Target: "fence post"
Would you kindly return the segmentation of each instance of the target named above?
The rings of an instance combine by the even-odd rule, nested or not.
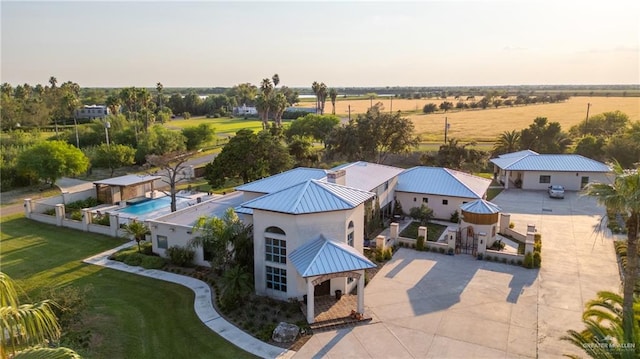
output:
[[[65,208],[64,204],[56,204],[55,207],[56,220],[56,224],[57,226],[61,226],[63,225],[63,221],[65,217]]]
[[[501,213],[500,216],[500,224],[499,233],[502,234],[506,234],[506,230],[509,228],[510,220],[510,214],[505,213]]]
[[[31,198],[28,198],[24,199],[24,213],[26,218],[31,218],[31,216],[30,216],[33,210],[33,203]]]

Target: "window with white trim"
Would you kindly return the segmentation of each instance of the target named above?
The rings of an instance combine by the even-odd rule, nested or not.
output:
[[[278,291],[287,292],[287,280],[286,275],[287,277],[286,269],[268,266],[266,266],[266,288],[276,290]]]
[[[551,176],[549,175],[540,175],[539,179],[539,183],[551,183]]]
[[[167,236],[157,235],[156,237],[158,250],[159,249],[167,249],[168,247],[168,240]]]

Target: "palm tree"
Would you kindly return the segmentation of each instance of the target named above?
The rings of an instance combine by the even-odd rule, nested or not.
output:
[[[505,131],[500,134],[497,141],[494,145],[494,154],[496,155],[513,152],[517,151],[520,147],[520,131],[513,130],[511,131]]]
[[[585,193],[596,198],[599,203],[616,212],[629,213],[626,223],[627,229],[627,252],[635,254],[639,251],[637,241],[640,228],[640,177],[639,168],[632,170],[626,170],[616,161],[612,166],[615,177],[612,183],[591,183],[585,187]],[[623,327],[628,343],[633,337],[634,325],[633,316],[634,289],[638,275],[637,271],[638,255],[627,255],[627,264],[624,271],[623,290]]]
[[[58,81],[56,77],[52,76],[51,76],[49,80],[50,85],[51,83],[51,88],[54,89],[56,88],[56,85]]]
[[[272,79],[274,87],[274,88],[277,87],[280,81],[279,75],[277,73],[273,75]]]
[[[262,122],[262,127],[265,131],[268,127],[268,119],[269,109],[270,103],[268,98],[263,94],[258,94],[255,100],[256,109]]]
[[[123,229],[127,235],[132,236],[137,243],[138,247],[138,252],[141,252],[140,242],[145,240],[147,235],[151,234],[151,233],[147,225],[141,222],[134,220],[133,221],[124,226],[123,225]]]
[[[583,314],[583,321],[586,327],[583,331],[567,330],[568,335],[560,338],[570,342],[587,353],[591,358],[637,358],[640,354],[640,299],[636,298],[633,304],[635,313],[633,321],[633,325],[635,334],[630,342],[623,328],[623,312],[622,308],[623,298],[618,294],[606,291],[600,291],[596,299],[589,301]],[[576,355],[564,354],[572,358],[580,358]],[[633,348],[625,348],[629,344],[633,344]]]
[[[162,106],[163,88],[163,84],[160,82],[158,82],[156,88],[158,95],[158,99],[159,111],[162,112]]]
[[[32,304],[20,304],[13,280],[5,274],[0,271],[0,333],[2,333],[2,345],[0,345],[0,358],[16,358],[20,357],[43,358],[81,358],[78,354],[70,349],[61,347],[53,349],[45,346],[60,339],[61,329],[53,309],[56,304],[48,300]]]
[[[283,114],[287,107],[288,102],[284,94],[280,93],[275,94],[277,95],[271,97],[269,108],[273,110],[274,116],[274,120],[277,127],[281,127],[282,123],[281,119]]]
[[[329,91],[329,95],[332,105],[332,114],[335,115],[335,104],[338,93],[334,88],[331,88]]]
[[[312,89],[316,98],[316,112],[317,114],[320,106],[319,105],[319,103],[320,103],[318,95],[320,89],[320,85],[318,82],[314,81],[312,84]]]
[[[327,86],[323,83],[321,83],[318,90],[317,96],[319,101],[320,107],[320,115],[324,114],[324,110],[326,99],[328,95],[328,90]]]

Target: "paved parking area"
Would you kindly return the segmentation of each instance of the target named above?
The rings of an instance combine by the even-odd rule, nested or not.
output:
[[[564,200],[549,200],[544,192],[510,190],[503,193],[493,200],[512,216],[516,230],[525,228],[528,223],[535,224],[543,239],[543,266],[541,270],[528,270],[516,266],[476,260],[468,255],[449,256],[401,248],[365,289],[365,304],[374,316],[374,321],[367,325],[316,334],[295,355],[299,358],[545,358],[561,357],[563,353],[579,353],[573,346],[559,339],[569,329],[582,329],[581,314],[585,303],[601,290],[619,290],[619,278],[611,239],[594,234],[603,213],[593,199],[568,193]]]

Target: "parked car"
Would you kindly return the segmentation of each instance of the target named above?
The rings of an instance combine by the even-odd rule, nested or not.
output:
[[[562,199],[564,198],[565,190],[563,186],[559,185],[552,185],[548,187],[548,193],[550,198],[558,198]]]

